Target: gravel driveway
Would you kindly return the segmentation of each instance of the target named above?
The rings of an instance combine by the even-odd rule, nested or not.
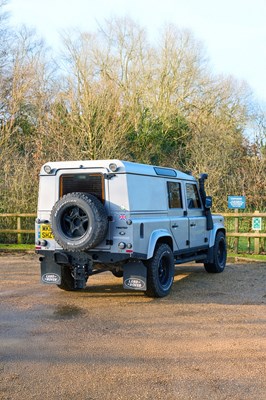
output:
[[[90,278],[88,288],[79,292],[65,292],[54,286],[40,284],[38,257],[32,254],[22,255],[1,254],[0,262],[0,400],[45,400],[80,399],[84,400],[185,399],[213,399],[266,400],[266,263],[229,264],[221,275],[207,274],[200,263],[176,267],[175,281],[171,294],[164,299],[151,299],[139,292],[124,291],[120,279],[107,272]]]

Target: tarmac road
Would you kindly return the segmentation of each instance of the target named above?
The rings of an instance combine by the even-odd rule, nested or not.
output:
[[[101,274],[90,278],[88,288],[79,292],[65,292],[52,285],[44,285],[40,283],[38,259],[36,255],[9,255],[1,254],[0,262],[0,400],[46,400],[78,399],[82,400],[187,399],[213,399],[266,400],[266,263],[240,264],[229,264],[222,274],[207,274],[200,264],[178,266],[175,281],[171,294],[164,299],[151,299],[139,292],[123,291],[121,280],[108,273]]]

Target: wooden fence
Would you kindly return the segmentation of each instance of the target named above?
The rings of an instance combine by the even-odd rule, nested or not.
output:
[[[239,227],[239,222],[240,218],[249,218],[250,220],[254,217],[266,218],[266,213],[261,213],[257,211],[253,213],[241,213],[235,210],[235,212],[227,213],[221,213],[225,218],[225,223],[227,227],[227,238],[234,238],[234,250],[237,254],[239,250],[239,238],[246,238],[248,243],[247,250],[251,249],[250,243],[251,239],[254,239],[254,253],[259,254],[261,250],[265,251],[266,229],[266,226],[263,233],[258,230],[250,232],[240,232]],[[35,218],[37,214],[33,213],[6,213],[4,214],[0,214],[0,234],[13,234],[17,235],[17,243],[19,244],[23,243],[22,236],[24,234],[34,234],[34,224],[32,224],[32,229],[22,229],[22,218]],[[1,229],[2,224],[1,221],[2,218],[12,218],[16,220],[15,227],[3,229]],[[229,218],[234,220],[233,224],[234,228],[234,231],[230,231],[227,226]],[[262,239],[264,240],[263,245],[262,244]]]
[[[23,229],[21,228],[22,224],[22,218],[27,218],[31,217],[32,218],[36,218],[36,214],[34,213],[23,213],[19,214],[15,213],[6,213],[4,214],[0,214],[0,228],[1,228],[2,225],[1,220],[3,218],[12,218],[16,219],[16,228],[6,229],[0,229],[0,235],[1,234],[16,234],[17,236],[17,242],[18,244],[22,244],[22,234],[34,234],[36,230],[32,229]]]
[[[254,239],[254,254],[260,254],[261,250],[264,252],[265,251],[266,229],[266,225],[263,233],[259,230],[255,230],[251,232],[239,232],[239,222],[240,218],[245,218],[243,219],[249,218],[250,220],[253,218],[266,218],[266,213],[260,213],[258,210],[253,213],[246,213],[240,212],[236,209],[234,213],[221,213],[225,218],[225,223],[227,227],[227,238],[231,237],[235,238],[234,245],[234,250],[237,254],[239,250],[239,238],[246,238],[248,243],[247,247],[248,253],[252,245],[250,245],[251,239]],[[228,230],[228,218],[234,219],[234,232]],[[261,243],[263,239],[263,244]]]

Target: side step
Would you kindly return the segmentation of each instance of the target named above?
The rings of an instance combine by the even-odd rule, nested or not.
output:
[[[201,254],[199,255],[195,255],[181,258],[175,259],[175,264],[180,264],[189,262],[194,261],[200,261],[205,262],[203,261],[207,260],[207,255],[205,254]]]

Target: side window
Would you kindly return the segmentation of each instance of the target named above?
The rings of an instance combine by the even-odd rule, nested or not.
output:
[[[180,183],[176,182],[167,182],[168,195],[169,207],[170,208],[183,208],[182,202],[181,191],[181,187]]]
[[[187,182],[186,187],[186,192],[188,209],[202,208],[201,207],[201,203],[198,191],[197,185],[193,184],[188,184]]]

